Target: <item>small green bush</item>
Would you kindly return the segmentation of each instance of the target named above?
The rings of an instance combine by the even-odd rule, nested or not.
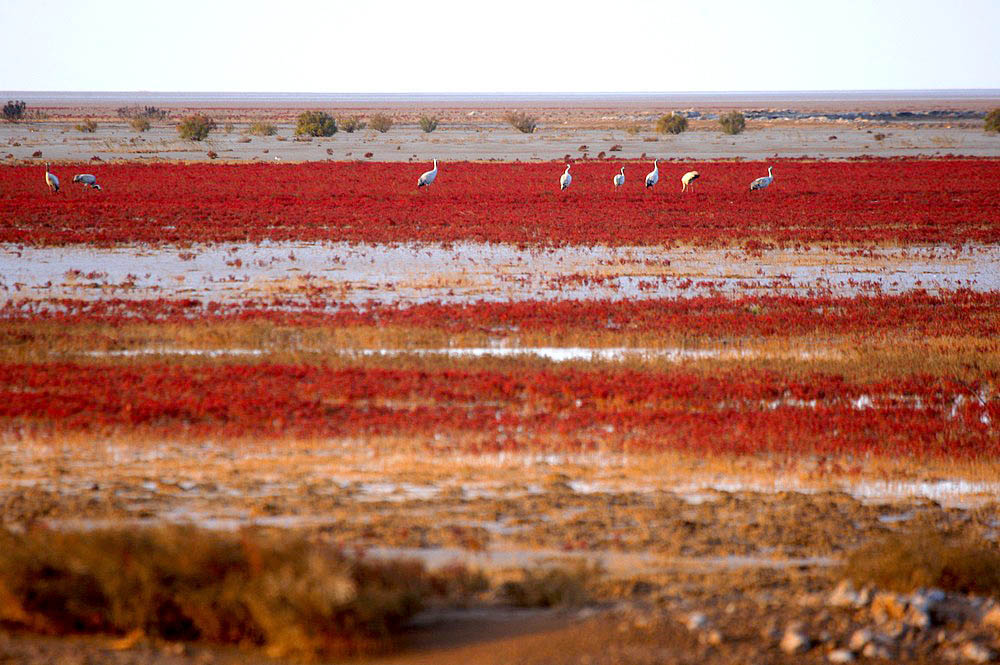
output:
[[[506,114],[505,119],[511,126],[523,133],[533,133],[537,127],[538,122],[536,118],[522,111],[514,111]]]
[[[327,113],[319,111],[307,111],[299,115],[295,132],[296,135],[302,135],[316,137],[326,137],[334,135],[338,131],[336,120]]]
[[[1000,108],[996,108],[988,113],[985,118],[985,130],[988,132],[1000,132]]]
[[[182,139],[197,141],[204,140],[216,126],[215,122],[210,118],[201,114],[195,114],[182,120],[178,127],[179,134]]]
[[[656,127],[657,131],[662,134],[679,134],[686,131],[688,124],[687,117],[678,114],[672,113],[671,114],[662,116],[658,119]]]
[[[135,105],[120,107],[117,110],[117,115],[121,118],[145,118],[154,121],[161,121],[166,120],[168,116],[168,112],[153,106],[146,106],[142,107]]]
[[[719,123],[724,133],[734,135],[741,133],[744,129],[746,124],[744,115],[740,112],[734,111],[729,113],[721,115],[719,119]]]
[[[27,106],[25,102],[18,100],[8,100],[3,108],[3,116],[6,121],[11,122],[15,122],[21,120],[25,114]]]
[[[80,124],[75,125],[75,129],[81,132],[88,133],[94,133],[98,126],[96,122],[89,118],[85,118]]]
[[[348,133],[352,133],[355,131],[364,129],[366,125],[357,115],[353,116],[338,119],[338,124],[340,129]]]
[[[254,121],[249,125],[248,132],[249,134],[259,136],[274,136],[277,132],[277,128],[273,124],[262,121]]]
[[[420,117],[419,122],[420,127],[425,133],[429,133],[435,131],[438,125],[439,119],[435,116],[427,116],[425,115]]]
[[[150,121],[147,117],[141,116],[132,118],[129,123],[133,130],[141,133],[149,130],[151,127]]]
[[[388,115],[382,114],[375,114],[369,118],[368,125],[371,128],[382,133],[387,132],[393,125],[393,121]]]

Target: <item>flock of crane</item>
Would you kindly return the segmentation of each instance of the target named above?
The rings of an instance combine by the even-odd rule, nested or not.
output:
[[[433,162],[433,169],[422,174],[419,178],[417,184],[418,188],[430,186],[435,180],[439,171],[436,158]],[[750,191],[764,189],[774,181],[772,167],[768,167],[768,175],[758,178],[751,182]],[[687,191],[689,187],[693,189],[694,182],[699,179],[700,175],[698,171],[690,171],[681,176],[682,192]],[[656,185],[659,180],[658,160],[654,160],[654,169],[646,175],[644,183],[646,188],[651,188]],[[560,178],[560,190],[566,190],[571,184],[573,179],[570,173],[571,164],[567,164],[564,172]],[[625,182],[625,167],[622,166],[619,173],[613,176],[612,182],[615,188],[623,186]]]
[[[97,182],[96,176],[89,174],[78,174],[73,176],[73,182],[79,183],[83,186],[98,190],[102,190],[102,188]],[[47,185],[52,192],[58,192],[60,188],[60,182],[57,176],[49,171],[49,164],[45,163],[45,180]]]
[[[429,186],[435,181],[438,173],[438,166],[436,158],[433,162],[433,169],[422,174],[419,178],[417,184],[418,188]],[[90,188],[98,190],[102,189],[94,175],[90,174],[78,174],[73,176],[73,181]],[[773,181],[772,167],[768,167],[768,175],[758,178],[751,182],[750,191],[763,189],[769,186]],[[45,163],[45,182],[52,192],[58,192],[60,187],[59,177],[49,171],[49,164]],[[699,171],[690,171],[681,176],[682,192],[687,191],[700,176]],[[650,188],[656,185],[659,180],[658,160],[654,160],[654,169],[646,175],[644,183],[646,188]],[[572,184],[572,178],[570,171],[571,165],[567,163],[565,171],[560,178],[560,189],[565,190]],[[614,176],[612,180],[615,189],[623,186],[625,182],[625,167],[622,166],[619,173]]]

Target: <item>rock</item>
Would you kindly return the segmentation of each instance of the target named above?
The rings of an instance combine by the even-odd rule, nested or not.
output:
[[[862,651],[862,655],[868,658],[880,659],[887,660],[891,659],[891,653],[885,645],[878,644],[872,641],[871,643],[867,644]]]
[[[922,630],[929,629],[933,624],[929,611],[925,609],[921,609],[916,606],[912,605],[907,609],[903,620],[906,625]]]
[[[685,624],[688,629],[692,631],[699,630],[708,625],[708,619],[704,614],[699,612],[694,612],[689,615]]]
[[[860,596],[849,580],[845,579],[840,582],[828,598],[828,605],[835,607],[856,607]]]
[[[876,594],[872,600],[871,607],[871,614],[876,623],[881,624],[893,619],[900,620],[905,616],[906,607],[902,600],[896,594],[887,592],[881,592]]]
[[[849,649],[837,649],[830,652],[827,656],[827,660],[832,663],[849,663],[855,660],[854,654]]]
[[[1000,631],[1000,606],[995,606],[983,616],[981,621],[984,626],[991,627]]]
[[[851,651],[859,652],[867,645],[873,641],[874,635],[871,630],[865,629],[857,629],[851,636],[848,645]]]
[[[802,630],[798,625],[789,625],[784,632],[779,645],[780,649],[786,653],[791,654],[803,653],[809,650],[810,644],[810,639]]]
[[[995,656],[992,650],[987,647],[976,642],[969,641],[962,646],[960,651],[962,658],[968,661],[976,663],[984,663],[992,661]]]

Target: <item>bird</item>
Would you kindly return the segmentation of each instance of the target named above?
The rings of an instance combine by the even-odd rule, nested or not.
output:
[[[623,185],[625,181],[624,171],[626,167],[622,166],[620,174],[614,175],[613,181],[615,188],[619,187]]]
[[[755,179],[750,185],[750,191],[763,189],[769,186],[773,181],[772,167],[768,166],[768,176]]]
[[[659,177],[658,172],[657,160],[654,160],[654,169],[646,176],[645,181],[645,187],[650,188],[654,186],[658,181]]]
[[[434,181],[438,172],[437,161],[436,158],[433,162],[433,169],[424,173],[419,177],[417,185],[419,188],[431,185]]]
[[[49,165],[47,162],[45,165],[45,177],[46,183],[50,190],[55,193],[59,191],[60,185],[58,177],[54,174],[49,172]]]
[[[567,189],[570,185],[572,181],[572,177],[570,174],[570,164],[567,164],[565,172],[562,175],[560,179],[560,186],[561,190]]]
[[[700,175],[698,171],[689,171],[683,175],[681,179],[682,185],[682,192],[686,191],[689,186],[693,186],[694,181],[698,179]]]
[[[102,188],[97,182],[96,176],[89,174],[78,174],[73,177],[73,182],[80,182],[83,186],[92,188],[100,191]]]

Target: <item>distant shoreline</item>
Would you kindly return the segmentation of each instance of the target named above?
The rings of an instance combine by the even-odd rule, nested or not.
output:
[[[787,106],[793,108],[862,108],[984,108],[1000,105],[1000,89],[954,89],[947,90],[783,91],[729,92],[523,93],[345,93],[207,92],[105,91],[0,91],[0,99],[24,99],[29,105],[48,107],[109,106],[143,103],[168,107],[239,108],[292,108],[304,106],[365,107],[427,106],[432,107],[479,107],[516,106],[557,107],[660,106],[714,108]]]

